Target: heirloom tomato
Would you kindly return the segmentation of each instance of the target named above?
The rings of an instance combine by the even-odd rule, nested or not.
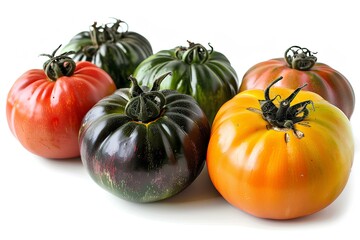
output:
[[[118,88],[129,86],[128,78],[133,72],[139,63],[152,54],[152,48],[150,42],[143,36],[135,32],[128,31],[128,26],[124,21],[116,20],[116,22],[110,26],[108,24],[104,26],[98,26],[96,22],[91,26],[90,31],[83,31],[74,36],[62,51],[75,51],[73,58],[76,61],[90,61],[107,72],[112,78]]]
[[[110,76],[104,71],[93,64],[88,62],[76,63],[65,53],[55,57],[55,52],[51,55],[47,55],[50,59],[44,63],[44,70],[38,69],[33,69],[26,72],[14,83],[8,94],[6,108],[6,112],[8,124],[12,132],[24,147],[31,152],[37,155],[48,158],[70,158],[79,156],[78,134],[82,119],[90,108],[98,101],[102,98],[114,92],[116,88]]]
[[[307,84],[304,90],[315,92],[331,103],[339,108],[350,118],[354,110],[355,100],[354,90],[348,80],[339,72],[325,64],[317,62],[317,58],[306,48],[302,48],[297,46],[293,46],[286,50],[284,58],[277,58],[259,63],[251,67],[245,74],[240,87],[239,92],[249,89],[263,89],[270,84],[272,80],[281,76],[285,79],[278,86],[295,89],[300,85]]]
[[[168,72],[172,72],[172,76],[165,79],[161,86],[162,89],[172,89],[191,96],[197,101],[207,116],[211,124],[216,113],[222,104],[233,97],[237,93],[238,87],[238,79],[235,71],[226,57],[221,53],[214,51],[212,47],[208,50],[200,44],[189,42],[189,47],[177,47],[173,49],[160,51],[144,60],[135,70],[134,75],[138,80],[140,84],[149,86],[152,84],[152,80],[156,75]]]
[[[305,85],[294,90],[285,88],[269,88],[282,78],[277,79],[265,90],[248,90],[240,93],[222,106],[215,118],[207,153],[207,165],[210,177],[214,185],[219,192],[229,203],[246,212],[261,218],[280,219],[290,219],[312,214],[326,207],[338,197],[347,183],[352,165],[354,154],[354,142],[349,120],[343,112],[317,94],[309,91],[300,91]]]
[[[132,84],[131,88],[118,89],[115,93],[99,101],[85,116],[80,132],[79,138],[82,160],[90,175],[98,185],[112,193],[126,200],[137,202],[152,202],[168,198],[183,190],[195,180],[200,173],[205,163],[207,146],[210,135],[210,128],[207,118],[197,103],[192,97],[173,90],[159,90],[160,83],[167,75],[163,75],[156,79],[152,88],[140,87],[135,78],[130,77]]]

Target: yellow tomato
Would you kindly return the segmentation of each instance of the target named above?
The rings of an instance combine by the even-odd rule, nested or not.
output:
[[[324,208],[333,202],[343,190],[349,177],[354,155],[354,142],[351,127],[349,121],[342,111],[314,93],[300,90],[291,103],[291,106],[303,106],[303,110],[299,108],[298,118],[305,116],[302,120],[286,127],[275,126],[269,123],[261,110],[259,100],[264,100],[264,90],[247,90],[237,95],[221,107],[213,123],[211,136],[207,154],[207,165],[210,177],[214,185],[219,192],[229,203],[246,212],[261,218],[280,219],[290,219],[312,214]],[[276,109],[281,109],[280,105],[294,90],[279,88],[272,88],[267,94]],[[305,106],[298,104],[303,102],[308,102]]]

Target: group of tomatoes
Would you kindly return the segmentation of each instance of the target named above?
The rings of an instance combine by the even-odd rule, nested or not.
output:
[[[9,91],[6,110],[8,124],[12,132],[24,147],[31,152],[45,158],[73,158],[81,156],[81,160],[94,181],[102,187],[124,199],[137,202],[151,202],[168,198],[182,191],[196,179],[206,162],[210,178],[218,192],[231,204],[257,217],[276,219],[288,219],[309,215],[326,207],[338,197],[348,181],[354,155],[354,141],[349,120],[354,110],[355,96],[349,81],[339,72],[324,64],[318,63],[314,53],[306,48],[294,46],[286,50],[284,58],[277,58],[256,64],[246,72],[241,82],[227,58],[212,48],[188,41],[187,47],[180,46],[153,54],[149,41],[140,34],[128,31],[126,22],[117,20],[113,23],[103,25],[93,24],[90,29],[74,36],[66,46],[57,48],[52,54],[42,54],[49,58],[44,64],[43,69],[32,69],[20,76]]]

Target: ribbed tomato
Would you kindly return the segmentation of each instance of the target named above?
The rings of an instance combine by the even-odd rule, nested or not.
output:
[[[225,55],[212,49],[208,50],[202,45],[189,42],[189,47],[178,47],[168,50],[162,50],[144,60],[135,70],[134,75],[139,81],[141,85],[151,86],[153,78],[158,76],[167,72],[172,72],[171,76],[165,80],[161,86],[162,89],[172,89],[191,96],[197,101],[207,116],[210,123],[211,124],[216,113],[221,106],[223,104],[237,93],[238,87],[238,80],[236,72]]]
[[[350,118],[354,110],[355,101],[355,97],[353,89],[347,78],[338,71],[323,63],[315,62],[318,60],[309,49],[293,46],[285,51],[285,58],[277,58],[258,63],[250,68],[243,77],[239,92],[249,89],[264,89],[270,84],[272,80],[281,76],[285,79],[278,86],[295,89],[300,85],[307,84],[304,90],[312,91],[318,94],[331,103],[339,108]]]
[[[51,55],[46,55],[51,58],[44,65],[44,70],[40,69],[33,69],[26,72],[14,83],[8,94],[6,109],[7,121],[12,132],[24,147],[31,152],[37,155],[48,158],[70,158],[79,156],[78,134],[82,119],[86,113],[97,101],[116,90],[115,84],[107,73],[93,64],[88,62],[81,62],[76,64],[66,53],[59,56],[55,56],[56,51]]]
[[[85,116],[80,130],[79,139],[81,150],[81,157],[84,165],[95,182],[108,191],[126,200],[138,202],[152,202],[168,198],[183,190],[193,182],[200,173],[205,163],[207,145],[210,137],[210,129],[208,120],[198,104],[192,97],[173,90],[159,90],[160,83],[165,77],[164,74],[154,82],[152,89],[144,87],[140,88],[135,78],[131,77],[133,83],[132,87],[119,89],[111,95],[98,102]]]
[[[62,50],[63,52],[70,51],[76,51],[73,57],[74,61],[88,61],[93,63],[107,72],[112,78],[118,89],[130,86],[128,78],[139,64],[146,58],[152,54],[152,48],[150,42],[145,37],[138,33],[130,31],[128,31],[128,26],[124,21],[116,20],[116,22],[110,25],[98,26],[96,22],[91,26],[90,31],[84,31],[76,34]]]
[[[313,92],[280,88],[272,88],[270,93],[271,84],[266,90],[248,90],[240,93],[221,107],[214,121],[207,154],[207,165],[210,177],[215,187],[228,202],[244,211],[261,218],[280,219],[290,219],[312,214],[326,207],[336,199],[346,185],[352,165],[354,154],[354,141],[349,121],[343,112]]]

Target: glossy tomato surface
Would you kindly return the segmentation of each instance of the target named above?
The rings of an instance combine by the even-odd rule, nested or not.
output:
[[[134,76],[138,79],[140,84],[144,85],[151,86],[153,78],[170,71],[172,75],[165,79],[161,86],[162,89],[169,89],[176,90],[182,93],[187,94],[195,98],[205,113],[211,125],[216,113],[223,103],[235,96],[238,90],[238,77],[228,58],[223,54],[212,49],[208,50],[202,45],[189,42],[189,47],[178,47],[168,50],[162,50],[146,59],[135,69]]]
[[[292,106],[303,106],[302,102],[308,103],[305,118],[294,125],[292,129],[274,127],[258,112],[261,107],[259,100],[264,100],[264,90],[247,90],[239,94],[222,106],[215,118],[207,154],[207,165],[210,177],[215,187],[228,202],[240,209],[257,217],[275,219],[290,219],[312,214],[324,208],[333,202],[343,190],[349,177],[354,155],[354,142],[349,122],[343,112],[316,94],[308,91],[301,91],[294,99]],[[272,88],[269,97],[276,107],[280,108],[277,101],[283,100],[293,93],[293,90],[281,88]],[[293,126],[289,122],[284,121],[285,125]],[[265,118],[271,118],[267,114]]]
[[[116,22],[112,24],[107,24],[103,26],[99,26],[96,22],[91,26],[90,31],[84,31],[76,34],[62,50],[63,52],[70,51],[75,51],[73,58],[76,61],[88,61],[93,63],[107,72],[112,78],[118,89],[119,88],[129,87],[130,83],[128,77],[133,73],[135,69],[142,61],[153,53],[151,45],[149,41],[145,37],[138,33],[132,31],[128,31],[128,26],[124,21],[116,20]]]
[[[280,87],[295,89],[299,86],[307,84],[304,90],[315,92],[340,109],[350,118],[354,110],[355,102],[355,94],[350,83],[343,74],[326,64],[318,62],[316,62],[316,58],[306,49],[302,48],[298,55],[301,55],[304,51],[312,56],[303,56],[304,59],[298,59],[290,57],[294,63],[296,60],[303,61],[301,60],[307,61],[306,57],[311,57],[312,64],[302,63],[307,66],[301,68],[301,64],[291,64],[291,61],[287,61],[286,58],[276,58],[255,64],[247,71],[243,77],[239,92],[240,92],[250,89],[265,89],[272,81],[280,76],[281,76],[285,79],[277,84]]]
[[[37,155],[48,158],[70,158],[79,156],[78,133],[82,119],[90,108],[98,101],[102,98],[114,92],[116,88],[110,76],[104,71],[93,64],[88,62],[81,62],[76,65],[74,73],[69,76],[62,76],[55,80],[50,79],[42,69],[37,69],[29,70],[19,77],[12,87],[8,94],[6,108],[6,112],[8,124],[12,132],[24,147],[31,152]]]
[[[147,92],[142,92],[131,97],[131,89],[124,88],[118,90],[113,94],[101,100],[85,116],[79,137],[81,149],[81,158],[88,172],[95,182],[103,188],[119,197],[129,201],[140,202],[153,202],[168,198],[182,191],[194,181],[200,173],[205,163],[207,146],[210,135],[210,129],[207,118],[195,100],[190,96],[170,90],[156,91],[156,95],[151,95]],[[127,111],[129,103],[139,104],[144,103],[148,105],[140,110],[153,114],[148,108],[160,104],[155,100],[158,96],[162,97],[160,110],[151,118],[143,118],[139,119],[131,116],[139,114],[138,107]]]

